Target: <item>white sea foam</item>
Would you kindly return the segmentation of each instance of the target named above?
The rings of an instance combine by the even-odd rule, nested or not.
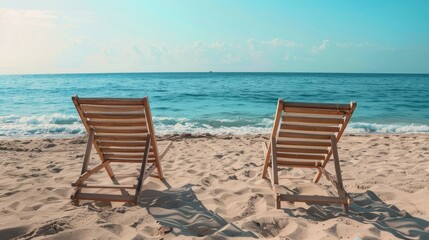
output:
[[[174,125],[156,125],[156,133],[161,135],[168,134],[179,134],[184,133],[199,134],[203,134],[207,133],[215,135],[232,134],[256,134],[269,133],[270,128],[264,127],[246,126],[236,127],[219,127],[215,128],[209,125],[203,124],[200,126],[195,126],[198,124],[188,123],[177,123]]]
[[[154,121],[189,121],[189,119],[188,118],[178,117],[180,118],[173,117],[157,116],[152,116]]]
[[[269,118],[253,119],[246,118],[214,119],[197,121],[186,118],[160,117],[155,116],[154,121],[156,133],[161,135],[168,134],[179,134],[183,133],[200,134],[206,133],[215,134],[266,134],[271,131],[273,120]],[[56,114],[37,116],[18,116],[14,115],[4,116],[0,116],[0,136],[7,137],[34,136],[64,136],[85,134],[85,130],[77,114],[73,115],[60,114]],[[387,124],[356,122],[351,122],[345,132],[350,133],[429,133],[429,126],[420,124]]]
[[[85,130],[78,117],[73,115],[69,115],[54,113],[56,114],[37,116],[23,116],[21,117],[13,115],[5,116],[0,116],[0,136],[26,136],[39,135],[43,136],[58,135],[67,135],[82,134]]]
[[[428,125],[418,124],[384,124],[374,123],[356,122],[352,123],[351,122],[346,130],[346,132],[351,133],[425,133],[429,132],[429,127]]]

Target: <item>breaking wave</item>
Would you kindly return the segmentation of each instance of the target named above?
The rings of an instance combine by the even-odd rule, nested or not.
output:
[[[425,133],[429,132],[429,127],[428,125],[420,124],[386,124],[370,123],[360,122],[356,122],[354,123],[350,123],[346,131],[346,132],[351,133],[399,133],[397,134],[404,133]]]
[[[70,135],[83,134],[85,130],[78,116],[61,114],[56,113],[56,114],[37,116],[17,116],[13,115],[7,116],[0,116],[0,136],[29,136],[38,135],[42,136],[59,135]]]
[[[225,119],[201,119],[195,120],[186,118],[158,117],[154,116],[154,121],[156,132],[158,135],[189,133],[194,134],[202,134],[207,133],[216,135],[225,134],[266,134],[270,133],[274,121],[270,118],[242,118],[238,117]],[[0,116],[0,136],[5,137],[38,136],[60,136],[81,135],[85,133],[85,129],[77,115],[69,115],[56,113],[56,114],[37,116],[17,116],[13,115],[5,116]],[[395,133],[399,134],[408,133],[429,133],[429,126],[422,124],[387,124],[356,122],[349,123],[346,133]]]

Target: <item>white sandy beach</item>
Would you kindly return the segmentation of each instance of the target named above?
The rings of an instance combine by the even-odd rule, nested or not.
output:
[[[152,177],[145,181],[139,206],[118,203],[84,201],[81,206],[74,206],[69,198],[73,190],[70,184],[78,178],[81,169],[85,145],[85,138],[61,139],[0,140],[0,239],[160,239],[209,237],[220,239],[235,236],[244,238],[321,239],[394,239],[398,238],[429,239],[429,134],[411,135],[345,135],[339,144],[341,164],[345,188],[352,196],[354,200],[348,216],[343,214],[340,205],[309,205],[302,203],[294,204],[283,202],[281,210],[276,210],[269,180],[260,178],[263,161],[261,142],[266,140],[267,136],[179,137],[167,137],[173,141],[173,146],[162,161],[165,177],[164,182]],[[314,171],[305,169],[284,170],[280,175],[282,183],[299,193],[310,194],[320,193],[331,194],[334,190],[325,178],[317,185],[311,183]],[[122,166],[117,169],[124,173],[135,173],[135,168]],[[93,164],[98,163],[98,157],[94,155]],[[331,163],[328,168],[334,173]],[[101,178],[107,174],[100,172]],[[126,177],[122,181],[130,181]]]

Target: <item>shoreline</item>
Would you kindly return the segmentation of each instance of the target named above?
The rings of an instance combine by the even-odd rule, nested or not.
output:
[[[235,134],[232,133],[228,134],[222,134],[200,133],[195,134],[191,133],[182,133],[180,134],[168,134],[156,135],[157,139],[162,140],[176,140],[181,139],[208,138],[229,139],[235,137],[253,137],[257,138],[262,137],[268,139],[271,133],[257,133]],[[65,139],[87,138],[87,134],[66,135],[57,134],[53,135],[35,135],[31,136],[27,135],[21,136],[0,136],[0,141],[26,140],[54,139],[60,140]],[[420,136],[429,135],[429,132],[405,133],[347,133],[347,132],[343,134],[342,138],[346,136],[353,137],[385,136],[383,135],[390,136]]]

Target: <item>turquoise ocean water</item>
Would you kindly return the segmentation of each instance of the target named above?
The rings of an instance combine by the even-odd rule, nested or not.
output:
[[[5,137],[34,136],[66,136],[83,134],[84,131],[70,97],[77,94],[81,97],[138,97],[149,96],[157,134],[190,133],[234,134],[249,133],[269,133],[272,123],[277,100],[280,96],[287,101],[349,103],[350,99],[359,103],[347,132],[362,133],[406,133],[429,132],[429,75],[374,74],[282,73],[122,73],[120,74],[64,74],[42,75],[0,75],[0,136]]]

